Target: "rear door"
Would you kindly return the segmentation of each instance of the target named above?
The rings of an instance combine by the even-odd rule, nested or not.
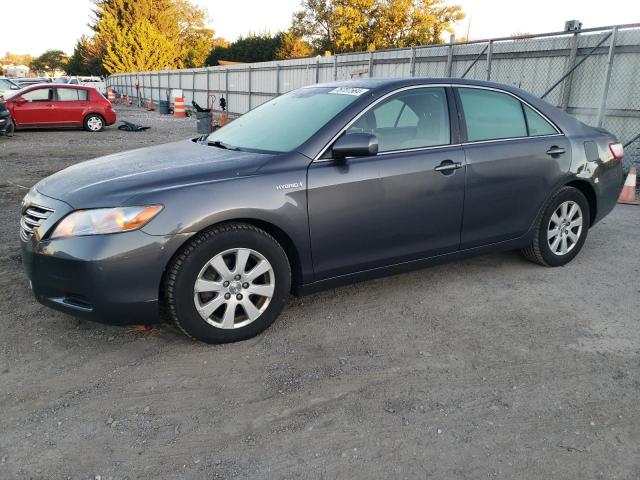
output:
[[[45,87],[40,87],[28,91],[13,100],[12,112],[14,119],[19,126],[35,126],[50,125],[54,123],[53,118],[54,114],[53,109],[53,89]],[[23,103],[20,99],[24,100]]]
[[[55,93],[54,102],[54,120],[56,124],[73,126],[82,125],[84,114],[88,106],[89,102],[88,90],[61,86],[54,88]]]
[[[421,87],[404,90],[389,97],[364,113],[345,133],[370,132],[379,138],[379,154],[372,156],[335,160],[330,155],[311,163],[308,172],[308,206],[314,270],[318,280],[455,251],[459,246],[464,194],[464,154],[461,147],[453,141],[449,106],[453,107],[453,100],[444,87]]]
[[[570,167],[571,157],[570,144],[563,134],[539,112],[510,93],[490,88],[465,86],[456,88],[457,100],[461,114],[463,134],[466,138],[464,149],[467,165],[465,203],[461,242],[462,249],[519,238],[528,231],[551,188]]]

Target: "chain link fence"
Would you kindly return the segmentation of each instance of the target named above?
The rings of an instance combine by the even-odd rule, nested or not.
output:
[[[202,68],[153,72],[137,72],[113,75],[107,79],[107,85],[121,94],[140,99],[141,103],[151,99],[155,102],[169,98],[171,89],[181,89],[187,105],[194,101],[204,106],[211,102],[217,107],[220,98],[225,97],[230,114],[240,115],[278,95],[307,85],[331,81],[373,77],[451,77],[487,80],[515,85],[540,97],[590,125],[607,128],[625,144],[627,164],[640,161],[640,23],[587,29],[576,32],[558,32],[399,49],[343,54],[333,56]]]

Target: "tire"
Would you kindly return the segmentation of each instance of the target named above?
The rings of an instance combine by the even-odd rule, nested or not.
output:
[[[101,115],[97,114],[89,114],[84,120],[83,125],[85,130],[91,132],[98,132],[103,130],[105,125],[105,120]]]
[[[207,343],[226,343],[248,339],[262,332],[274,322],[281,312],[288,298],[291,285],[291,272],[287,256],[278,242],[266,232],[251,225],[239,222],[219,225],[196,235],[175,255],[168,268],[164,288],[166,309],[173,323],[188,336]],[[240,268],[243,262],[246,268]]]
[[[522,250],[524,257],[533,262],[550,267],[561,266],[566,264],[576,257],[584,245],[590,225],[590,212],[589,205],[584,195],[575,188],[566,186],[560,189],[546,204],[535,226],[534,235],[531,245]]]

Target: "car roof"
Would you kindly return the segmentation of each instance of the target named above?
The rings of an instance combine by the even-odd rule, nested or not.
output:
[[[451,77],[412,77],[390,78],[363,78],[344,81],[336,81],[312,85],[310,86],[331,87],[354,87],[374,89],[392,89],[401,88],[405,86],[439,84],[450,84],[491,87],[509,91],[521,91],[520,89],[512,85],[480,80]]]
[[[24,88],[25,91],[29,90],[33,90],[39,88],[67,88],[74,89],[89,90],[93,88],[93,87],[71,84],[46,83],[39,83],[33,84],[28,86]]]

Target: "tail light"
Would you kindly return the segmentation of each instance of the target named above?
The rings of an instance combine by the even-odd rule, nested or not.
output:
[[[609,143],[609,148],[614,158],[619,160],[623,158],[624,156],[624,149],[622,144],[618,142],[614,142],[616,143]]]

